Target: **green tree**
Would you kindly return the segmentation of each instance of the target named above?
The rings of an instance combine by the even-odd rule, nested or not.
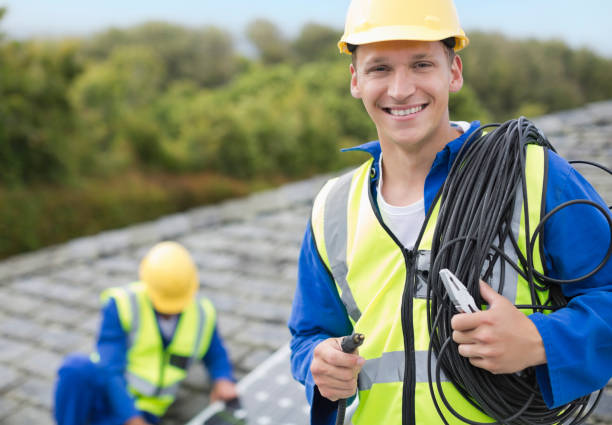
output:
[[[79,121],[82,136],[88,140],[90,152],[89,161],[84,165],[88,170],[103,174],[123,169],[134,162],[146,163],[153,161],[152,153],[158,152],[155,123],[151,118],[151,106],[160,94],[165,75],[164,63],[154,51],[142,46],[127,46],[114,49],[107,61],[89,66],[72,87],[71,96],[75,109],[79,111]]]
[[[282,34],[278,27],[271,21],[264,19],[256,19],[247,25],[246,32],[247,37],[257,50],[260,58],[264,64],[273,64],[287,61],[290,55],[289,44]]]
[[[565,63],[568,71],[568,75],[576,80],[585,97],[588,101],[592,101],[609,99],[612,95],[612,81],[610,74],[612,67],[612,59],[600,57],[588,49],[583,48],[578,50],[573,51],[565,56]]]
[[[296,39],[291,43],[293,51],[298,63],[311,62],[319,60],[334,60],[340,56],[337,46],[337,42],[341,36],[341,32],[330,27],[314,23],[307,23],[302,28]]]
[[[466,121],[470,122],[474,120],[479,120],[484,124],[492,121],[492,117],[479,100],[473,89],[469,85],[465,84],[458,93],[452,93],[449,99],[449,111],[451,120],[460,121]]]
[[[232,36],[227,32],[214,26],[208,26],[198,29],[188,29],[180,26],[162,22],[147,22],[147,23],[123,30],[114,28],[96,35],[86,42],[85,55],[97,61],[105,61],[116,48],[130,46],[138,46],[148,48],[157,54],[163,60],[166,71],[164,83],[166,86],[175,81],[186,80],[196,82],[199,86],[212,87],[224,84],[232,78],[239,69],[239,61],[234,48]]]
[[[68,88],[82,69],[77,57],[78,44],[67,42],[55,44],[9,41],[0,43],[0,126],[0,181],[6,185],[15,185],[39,182],[65,182],[74,174],[74,166],[77,161],[78,150],[71,143],[74,130],[74,113],[67,96]]]
[[[460,53],[464,63],[464,75],[466,83],[470,85],[481,102],[497,120],[508,119],[525,112],[536,114],[576,107],[590,101],[612,98],[612,83],[608,75],[612,67],[612,60],[599,57],[586,49],[572,50],[564,42],[557,40],[511,39],[500,34],[475,32],[470,34],[470,46]]]
[[[3,18],[6,13],[7,10],[6,7],[0,7],[0,20],[1,22]],[[4,37],[4,35],[1,31],[0,34],[0,40],[1,42]]]

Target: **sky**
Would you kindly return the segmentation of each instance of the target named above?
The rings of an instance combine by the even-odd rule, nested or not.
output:
[[[32,37],[77,35],[82,36],[102,31],[109,27],[126,27],[150,20],[162,20],[192,27],[212,24],[230,31],[239,40],[243,35],[246,24],[257,18],[265,18],[275,22],[287,37],[295,37],[304,23],[315,22],[342,30],[349,0],[228,0],[224,1],[196,0],[100,0],[94,1],[72,0],[0,0],[0,6],[8,7],[8,13],[0,23],[0,31],[12,38],[22,39]],[[494,30],[516,38],[561,39],[573,47],[587,47],[604,56],[612,58],[612,0],[455,0],[462,26],[469,36],[470,30]]]

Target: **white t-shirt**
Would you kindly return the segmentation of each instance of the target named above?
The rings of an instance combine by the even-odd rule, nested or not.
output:
[[[412,249],[415,243],[425,219],[425,215],[424,198],[418,201],[409,205],[401,206],[397,206],[389,204],[384,200],[381,189],[383,184],[382,167],[382,155],[381,153],[379,166],[381,171],[378,183],[378,190],[377,201],[381,216],[383,221],[391,231],[406,249]]]
[[[377,202],[383,221],[391,231],[406,249],[413,249],[414,245],[425,220],[425,215],[424,198],[410,205],[398,206],[388,204],[384,199],[382,194],[383,176],[382,160],[383,156],[381,152],[379,161],[380,179],[379,177],[377,192]],[[451,122],[451,125],[463,133],[469,129],[470,123],[462,121]]]

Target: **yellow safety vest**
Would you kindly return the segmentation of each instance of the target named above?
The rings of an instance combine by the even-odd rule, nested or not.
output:
[[[377,217],[369,195],[372,158],[359,168],[327,182],[315,199],[311,220],[313,233],[319,254],[333,277],[339,294],[356,332],[361,332],[367,336],[359,352],[366,360],[358,379],[359,405],[353,417],[354,424],[402,424],[402,409],[407,416],[405,424],[442,424],[435,409],[428,384],[427,360],[429,339],[426,307],[427,285],[426,274],[429,270],[432,240],[440,204],[440,200],[430,209],[415,250],[407,251],[395,241]],[[530,223],[538,223],[541,217],[546,151],[539,146],[528,144],[526,158],[527,191]],[[489,283],[495,289],[499,288],[500,277],[504,272],[505,280],[502,294],[517,304],[532,304],[529,288],[524,279],[510,266],[497,262]],[[442,377],[442,386],[445,396],[456,411],[468,419],[481,422],[494,421],[465,399],[447,378]],[[524,256],[529,237],[525,234],[523,192],[518,187],[512,222],[512,231]],[[412,321],[403,325],[401,318],[402,302],[407,302],[407,311],[412,311]],[[452,424],[463,424],[439,402],[446,419]],[[543,269],[539,249],[533,253],[535,269],[542,273]],[[505,251],[520,265],[513,248],[505,244]],[[406,359],[409,369],[404,386]],[[544,301],[548,293],[543,291],[539,296]],[[408,336],[406,347],[403,342],[405,332]],[[408,296],[403,300],[405,286]]]
[[[127,359],[126,376],[129,392],[135,397],[137,409],[162,416],[175,399],[179,384],[186,377],[188,368],[194,361],[202,358],[206,353],[210,344],[215,325],[216,312],[211,302],[205,298],[191,302],[181,314],[172,340],[168,346],[164,349],[153,307],[142,283],[137,282],[124,287],[111,288],[103,292],[102,297],[103,302],[112,297],[116,303],[122,328],[127,333]]]

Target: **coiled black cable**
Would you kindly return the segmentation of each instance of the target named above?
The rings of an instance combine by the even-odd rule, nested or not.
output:
[[[557,211],[578,203],[591,205],[599,209],[609,223],[612,235],[612,220],[606,210],[598,204],[587,200],[575,200],[560,205],[543,217],[539,223],[529,223],[525,170],[526,144],[535,143],[554,151],[553,147],[532,122],[523,117],[501,124],[494,124],[481,127],[466,141],[454,163],[440,194],[441,203],[433,239],[430,267],[428,277],[427,317],[430,339],[428,368],[430,392],[439,415],[444,423],[448,423],[440,407],[440,400],[450,412],[465,423],[480,425],[479,422],[464,417],[455,410],[444,394],[440,379],[442,371],[466,400],[499,423],[529,425],[533,424],[544,425],[560,423],[579,424],[591,413],[601,397],[602,391],[585,396],[565,405],[551,409],[546,406],[539,389],[533,367],[519,373],[496,375],[471,365],[468,359],[460,355],[452,337],[451,319],[455,312],[439,276],[440,268],[449,268],[464,283],[478,304],[484,304],[479,291],[479,279],[488,281],[495,266],[511,265],[529,284],[532,304],[515,306],[535,312],[557,309],[567,304],[559,285],[575,282],[591,276],[604,266],[612,254],[612,236],[608,251],[596,268],[584,276],[569,280],[554,279],[536,271],[533,260],[533,251],[540,248],[536,236],[542,238],[543,225]],[[533,237],[527,243],[526,254],[522,253],[512,233],[511,225],[517,188],[522,188],[524,203],[525,229],[527,236],[534,228]],[[511,242],[520,267],[503,251],[507,239]],[[498,292],[502,294],[505,283],[503,271],[500,276]],[[538,291],[548,290],[548,299],[540,300]],[[432,370],[432,359],[434,352],[437,359],[436,368]],[[434,390],[434,384],[439,395],[439,401]]]

